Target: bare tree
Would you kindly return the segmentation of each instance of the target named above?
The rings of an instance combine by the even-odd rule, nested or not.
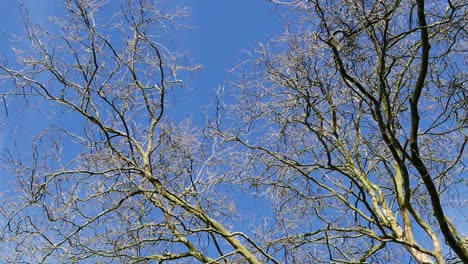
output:
[[[466,204],[465,154],[467,120],[465,55],[467,10],[463,0],[429,4],[422,1],[273,0],[289,17],[283,35],[260,47],[253,59],[239,66],[240,81],[233,84],[237,103],[217,101],[216,116],[201,133],[188,120],[177,125],[168,118],[168,98],[197,67],[187,63],[186,56],[171,45],[171,32],[183,26],[179,23],[189,12],[173,3],[148,0],[122,0],[119,6],[106,1],[64,0],[65,17],[51,19],[54,25],[46,28],[31,24],[24,9],[26,35],[15,50],[16,63],[0,62],[4,103],[10,107],[22,103],[24,108],[39,108],[54,124],[33,139],[31,154],[8,152],[2,161],[18,181],[18,190],[6,193],[0,210],[3,230],[0,243],[7,262],[48,263],[72,262],[161,263],[385,263],[411,261],[422,263],[468,263],[467,240],[462,229],[467,217],[460,212]],[[262,210],[237,208],[256,202]],[[59,121],[66,117],[77,121],[72,125]]]
[[[118,262],[123,263],[143,263],[172,261],[176,263],[216,263],[228,261],[258,263],[257,250],[238,233],[231,232],[228,227],[234,212],[226,195],[215,190],[216,176],[205,169],[216,162],[211,156],[216,153],[205,151],[197,132],[188,121],[176,125],[166,116],[167,98],[175,88],[183,86],[183,79],[198,67],[187,65],[185,55],[171,50],[171,32],[181,26],[179,22],[189,14],[186,9],[177,7],[174,3],[146,0],[124,0],[118,5],[113,1],[64,0],[65,16],[50,19],[53,24],[44,28],[29,22],[27,10],[23,10],[26,35],[15,48],[16,63],[1,63],[0,71],[4,86],[14,87],[2,93],[8,105],[25,102],[24,108],[40,108],[55,124],[34,139],[32,153],[16,155],[11,152],[2,160],[19,181],[19,190],[5,194],[1,212],[3,217],[2,255],[10,263]],[[59,121],[63,118],[72,119],[75,125]]]
[[[271,206],[272,222],[258,229],[256,241],[284,262],[293,263],[401,263],[411,258],[419,263],[468,263],[468,247],[466,233],[466,215],[457,210],[466,209],[466,187],[465,148],[467,141],[466,38],[467,9],[465,1],[368,1],[299,0],[295,1],[271,1],[288,10],[286,32],[266,45],[262,45],[252,59],[238,67],[239,81],[232,86],[238,103],[228,106],[218,103],[219,117],[212,125],[212,132],[238,151],[228,158],[241,165],[232,171],[232,180],[265,197]],[[222,119],[224,108],[232,119]]]

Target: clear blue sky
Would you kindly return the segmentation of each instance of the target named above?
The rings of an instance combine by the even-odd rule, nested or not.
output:
[[[177,91],[170,104],[175,103],[175,107],[171,107],[168,113],[172,118],[180,120],[190,116],[198,127],[203,126],[206,107],[214,98],[213,90],[230,78],[228,71],[237,63],[246,58],[244,50],[252,50],[261,42],[265,42],[267,38],[278,34],[281,30],[278,15],[274,11],[274,6],[266,0],[185,0],[176,2],[190,7],[193,16],[187,20],[186,24],[194,28],[190,30],[183,30],[177,33],[174,42],[175,46],[190,51],[189,56],[194,64],[201,64],[204,68],[195,75],[193,79],[187,80],[187,90]],[[11,61],[12,42],[13,36],[25,34],[21,16],[20,5],[24,5],[28,10],[32,22],[47,27],[49,15],[60,16],[60,6],[62,1],[54,0],[10,0],[2,2],[0,12],[0,57],[9,56]],[[19,144],[23,147],[25,152],[30,152],[31,137],[50,125],[50,121],[34,112],[17,112],[12,106],[9,111],[10,117],[0,125],[0,149],[12,148],[14,132]],[[7,183],[4,173],[0,185],[3,189]],[[118,0],[112,0],[106,5],[119,4]],[[1,89],[8,89],[3,82]],[[173,0],[168,1],[173,4]]]
[[[203,64],[204,69],[195,80],[193,90],[186,94],[192,100],[191,107],[198,105],[207,105],[212,98],[212,90],[229,78],[228,70],[247,57],[244,50],[251,50],[257,46],[259,42],[265,42],[267,38],[278,34],[281,29],[278,17],[274,12],[274,6],[266,0],[202,0],[198,1],[186,1],[187,5],[191,6],[193,15],[190,24],[197,28],[186,32],[179,39],[181,45],[191,51],[194,62]]]
[[[227,71],[246,57],[243,50],[253,50],[259,42],[265,42],[270,37],[276,36],[282,31],[279,14],[275,13],[273,5],[266,0],[184,0],[179,2],[191,8],[193,16],[185,22],[194,29],[184,30],[176,34],[175,46],[189,51],[189,56],[194,64],[201,64],[204,68],[190,80],[186,80],[188,90],[176,92],[175,106],[170,109],[169,114],[177,119],[183,119],[190,116],[199,127],[204,125],[205,108],[214,98],[213,90],[231,78]],[[12,49],[10,40],[15,35],[22,35],[24,31],[20,10],[20,1],[29,11],[32,21],[47,26],[49,15],[60,15],[58,6],[63,0],[4,0],[0,9],[0,58],[11,54]],[[0,152],[13,146],[13,134],[15,134],[19,144],[24,148],[18,151],[30,152],[31,138],[49,125],[50,120],[32,112],[16,112],[14,106],[10,110],[10,117],[0,125]],[[0,170],[0,189],[8,189],[9,176]],[[108,5],[119,4],[120,0],[109,0]],[[449,214],[458,214],[458,212],[447,209]],[[0,83],[0,89],[7,89],[4,84]],[[176,0],[167,0],[172,3]]]

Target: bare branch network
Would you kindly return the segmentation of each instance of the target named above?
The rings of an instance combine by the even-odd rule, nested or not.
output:
[[[52,17],[48,27],[32,24],[27,10],[22,10],[26,34],[14,44],[14,61],[0,60],[0,76],[5,119],[10,118],[12,109],[37,109],[54,123],[31,140],[31,148],[4,151],[1,165],[18,181],[12,190],[4,193],[0,211],[2,260],[11,263],[462,263],[468,263],[468,249],[466,205],[467,83],[466,61],[468,8],[464,0],[431,1],[417,0],[378,1],[318,0],[271,1],[277,12],[287,16],[284,33],[252,51],[250,58],[233,69],[233,80],[212,96],[216,103],[204,126],[186,121],[178,124],[169,118],[168,96],[174,96],[174,90],[189,85],[189,75],[201,67],[187,63],[187,53],[174,49],[169,40],[175,30],[185,30],[182,21],[190,12],[170,2],[146,0],[101,1],[64,0],[62,17]],[[75,119],[73,125],[63,122],[64,117]]]

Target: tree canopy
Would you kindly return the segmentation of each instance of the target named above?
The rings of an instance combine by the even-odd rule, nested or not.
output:
[[[187,54],[170,46],[171,33],[183,27],[189,10],[168,2],[147,0],[100,1],[64,0],[64,17],[52,17],[49,26],[38,26],[30,21],[27,10],[22,10],[26,34],[14,50],[15,62],[0,60],[0,76],[5,115],[12,107],[37,108],[48,119],[74,118],[74,127],[55,123],[34,137],[30,149],[21,155],[3,152],[2,165],[17,180],[11,191],[5,192],[0,210],[2,233],[0,243],[6,261],[15,263],[311,263],[468,263],[468,240],[466,232],[466,198],[467,88],[466,55],[468,10],[463,0],[430,2],[422,0],[373,1],[323,0],[270,0],[275,15],[283,15],[284,32],[249,51],[249,58],[235,66],[230,79],[210,96],[214,102],[205,123],[175,122],[168,113],[169,96],[174,96],[174,91],[190,84],[191,73],[201,68],[188,62]]]

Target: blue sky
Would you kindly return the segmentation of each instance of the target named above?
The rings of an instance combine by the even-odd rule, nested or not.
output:
[[[204,68],[192,81],[188,97],[195,101],[194,105],[201,105],[209,102],[209,98],[212,90],[229,78],[228,70],[241,61],[245,54],[244,50],[250,50],[256,47],[259,42],[265,42],[267,38],[278,34],[281,30],[278,16],[274,11],[274,6],[266,0],[187,0],[177,1],[191,8],[192,17],[186,20],[188,26],[194,27],[190,30],[182,30],[176,35],[175,43],[178,47],[190,51],[190,57],[195,64],[201,64]],[[7,40],[13,34],[21,34],[23,27],[20,12],[20,1],[26,6],[33,21],[40,24],[47,25],[49,15],[58,15],[60,0],[11,0],[5,2],[0,10],[0,27],[1,36],[0,55],[4,55],[12,50]]]
[[[277,35],[281,30],[279,17],[274,11],[274,6],[266,0],[204,0],[200,1],[185,1],[192,9],[192,18],[188,20],[188,24],[194,26],[193,30],[184,31],[177,39],[181,46],[189,50],[194,62],[202,64],[204,69],[199,73],[193,81],[192,91],[185,91],[178,99],[182,101],[192,110],[192,117],[199,121],[203,110],[196,111],[198,107],[208,105],[213,98],[213,90],[230,78],[229,70],[246,58],[246,50],[251,50],[257,47],[259,42],[265,42],[270,37]],[[178,108],[183,112],[184,108]]]
[[[177,91],[169,103],[174,105],[169,109],[168,114],[177,121],[190,117],[198,127],[203,127],[207,108],[214,98],[214,90],[232,76],[227,72],[246,57],[245,50],[252,50],[261,42],[265,42],[268,38],[280,33],[281,28],[278,14],[274,10],[274,6],[266,0],[187,0],[176,2],[190,7],[192,16],[184,22],[193,29],[182,30],[176,33],[174,44],[176,48],[189,51],[189,57],[193,63],[202,65],[203,69],[195,74],[192,79],[186,80],[187,86],[185,90]],[[3,2],[0,11],[0,57],[9,57],[10,62],[14,61],[11,56],[13,36],[25,34],[20,10],[22,5],[27,8],[32,22],[47,27],[50,23],[47,18],[54,15],[60,17],[61,1],[55,0],[11,0]],[[17,111],[11,106],[9,113],[9,118],[3,121],[0,131],[0,149],[12,148],[14,133],[21,147],[17,151],[30,152],[31,137],[50,125],[50,121],[45,119],[42,115],[29,111]],[[4,174],[0,187],[5,188],[8,184]],[[2,89],[7,89],[6,84],[2,83]],[[108,5],[113,4],[110,0]]]
[[[275,13],[274,6],[266,0],[186,0],[182,2],[192,9],[192,17],[186,20],[187,25],[194,28],[187,30],[182,30],[176,34],[174,42],[175,47],[189,51],[189,56],[193,63],[202,65],[203,69],[195,74],[193,79],[186,80],[187,89],[175,92],[175,106],[170,108],[168,114],[177,119],[192,118],[197,126],[203,127],[206,108],[214,99],[214,90],[228,80],[232,78],[227,71],[246,58],[245,50],[254,50],[259,42],[266,42],[269,37],[273,37],[281,33],[282,29],[279,14]],[[49,125],[49,121],[31,111],[23,112],[15,111],[14,105],[10,109],[10,117],[0,125],[0,151],[12,147],[14,132],[22,148],[17,151],[30,152],[31,137]],[[2,1],[2,7],[0,11],[0,57],[11,55],[11,43],[12,35],[21,35],[24,31],[20,10],[20,2],[16,0]],[[62,1],[56,0],[21,0],[29,11],[32,22],[47,25],[49,15],[60,15],[58,6]],[[8,176],[2,173],[0,181],[0,189],[8,189]],[[447,213],[459,214],[452,212],[448,208]],[[5,84],[1,84],[0,89],[4,89]],[[109,4],[117,1],[109,0]]]

